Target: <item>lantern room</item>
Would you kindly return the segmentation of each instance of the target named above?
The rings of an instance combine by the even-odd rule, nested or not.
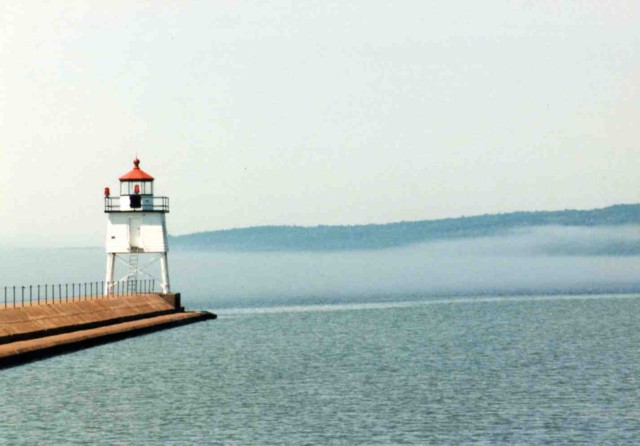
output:
[[[140,168],[140,161],[137,157],[133,162],[134,168],[130,171],[119,178],[120,184],[120,192],[119,197],[111,197],[109,188],[105,188],[105,212],[139,211],[138,210],[153,212],[168,212],[168,198],[164,197],[154,197],[154,178]]]
[[[154,178],[139,168],[140,161],[137,157],[134,161],[134,168],[129,172],[119,178],[120,182],[120,196],[142,195],[146,195],[150,196],[153,195],[153,184]]]

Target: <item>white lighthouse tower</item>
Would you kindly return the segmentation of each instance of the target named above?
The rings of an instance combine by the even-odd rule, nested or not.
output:
[[[106,243],[107,262],[104,294],[110,294],[118,282],[125,282],[127,292],[137,293],[138,278],[155,278],[155,276],[147,272],[147,268],[160,262],[160,285],[163,293],[170,293],[169,273],[167,257],[168,247],[165,214],[169,212],[169,197],[154,197],[154,178],[139,168],[140,160],[136,157],[133,169],[119,178],[120,184],[120,195],[112,198],[110,188],[105,188],[105,212],[108,216]],[[116,266],[117,259],[126,265],[126,273],[119,279],[115,280]],[[140,267],[139,257],[143,257],[147,263]]]

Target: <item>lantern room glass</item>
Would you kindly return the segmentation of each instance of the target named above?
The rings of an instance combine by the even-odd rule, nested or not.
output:
[[[153,181],[121,181],[120,186],[120,195],[134,195],[136,186],[138,186],[139,190],[139,195],[153,195]]]

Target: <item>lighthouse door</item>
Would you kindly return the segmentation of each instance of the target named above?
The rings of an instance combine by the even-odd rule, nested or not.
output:
[[[138,249],[142,248],[142,239],[141,234],[142,218],[138,217],[129,218],[129,243],[131,248],[138,248]]]

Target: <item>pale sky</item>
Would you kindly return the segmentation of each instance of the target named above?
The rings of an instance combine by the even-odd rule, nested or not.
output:
[[[640,1],[580,0],[503,1],[353,0],[67,1],[0,1],[0,244],[102,246],[106,224],[102,196],[105,185],[117,190],[118,177],[129,170],[137,153],[143,169],[156,177],[156,194],[170,196],[169,232],[173,234],[247,226],[381,223],[524,210],[586,209],[640,201]]]

